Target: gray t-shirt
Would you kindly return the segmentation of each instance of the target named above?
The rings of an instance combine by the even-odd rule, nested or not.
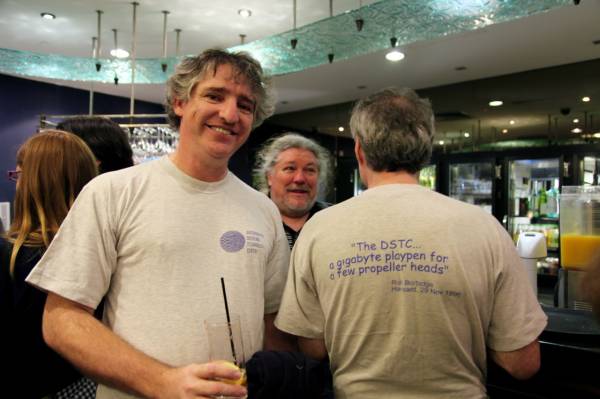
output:
[[[317,213],[305,224],[293,250],[290,271],[276,325],[280,329],[302,337],[324,339],[330,357],[336,398],[394,398],[485,397],[486,348],[511,352],[533,342],[546,326],[546,317],[533,293],[523,266],[510,237],[498,222],[479,208],[446,197],[418,185],[390,184],[369,189],[361,195]]]
[[[118,335],[143,352],[168,364],[176,366],[209,360],[203,322],[208,315],[225,313],[220,278],[225,280],[230,312],[239,314],[241,318],[246,358],[263,347],[263,315],[278,310],[288,266],[289,250],[278,210],[267,197],[251,188],[230,173],[221,181],[213,183],[202,182],[184,174],[165,156],[155,161],[97,177],[84,188],[44,256],[26,280],[32,284],[92,308],[106,295],[104,322]],[[101,385],[98,392],[98,398],[130,397]]]

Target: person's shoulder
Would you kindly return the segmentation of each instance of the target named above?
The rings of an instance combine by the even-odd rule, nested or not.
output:
[[[261,202],[267,200],[265,201],[270,201],[267,195],[257,190],[242,180],[230,171],[228,177],[230,185],[233,189],[238,190],[244,195],[248,196],[253,199]]]
[[[146,176],[150,177],[154,175],[153,169],[156,169],[158,160],[143,163],[117,170],[104,173],[99,175],[92,180],[90,184],[101,186],[106,185],[127,185],[131,184],[131,181]]]

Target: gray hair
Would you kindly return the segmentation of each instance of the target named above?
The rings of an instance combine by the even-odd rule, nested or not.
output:
[[[269,189],[267,177],[277,162],[280,153],[288,149],[294,148],[303,149],[310,151],[314,154],[317,160],[319,173],[318,176],[318,194],[322,195],[326,195],[329,191],[332,181],[333,175],[332,171],[333,167],[333,160],[329,151],[315,141],[297,133],[288,132],[276,137],[268,140],[257,154],[256,161],[256,166],[254,170],[254,184],[258,190],[268,195]]]
[[[244,52],[231,53],[218,49],[211,49],[203,52],[197,56],[184,58],[177,66],[174,73],[167,81],[167,92],[165,104],[165,108],[168,115],[169,122],[173,128],[179,129],[181,118],[174,112],[173,103],[175,99],[187,101],[197,83],[203,80],[206,74],[211,70],[214,75],[220,65],[230,65],[236,73],[236,77],[242,76],[250,86],[256,102],[254,114],[253,128],[259,126],[263,121],[274,113],[275,105],[275,100],[271,90],[270,79],[264,75],[262,68],[259,62]]]
[[[414,174],[427,165],[431,157],[435,131],[434,126],[434,115],[429,100],[420,98],[412,89],[387,88],[357,102],[352,111],[350,122],[350,127],[353,138],[359,141],[366,158],[367,165],[376,172],[387,171],[391,172],[403,170]]]

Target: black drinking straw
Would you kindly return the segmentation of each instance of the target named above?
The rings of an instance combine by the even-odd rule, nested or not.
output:
[[[238,364],[233,338],[233,334],[232,330],[229,310],[225,286],[224,279],[225,278],[221,277],[221,283],[224,301],[227,321],[228,330],[232,353],[234,361],[234,362],[237,366]]]

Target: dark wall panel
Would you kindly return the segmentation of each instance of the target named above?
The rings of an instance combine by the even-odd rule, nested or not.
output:
[[[15,187],[14,182],[6,180],[6,171],[15,167],[16,157],[16,152],[21,144],[30,136],[35,133],[39,123],[39,116],[43,114],[50,115],[87,114],[89,105],[89,95],[87,91],[34,81],[0,74],[0,202],[13,201]],[[94,97],[94,109],[96,113],[105,114],[129,113],[129,99],[96,93]],[[164,113],[163,105],[136,101],[136,113]]]

